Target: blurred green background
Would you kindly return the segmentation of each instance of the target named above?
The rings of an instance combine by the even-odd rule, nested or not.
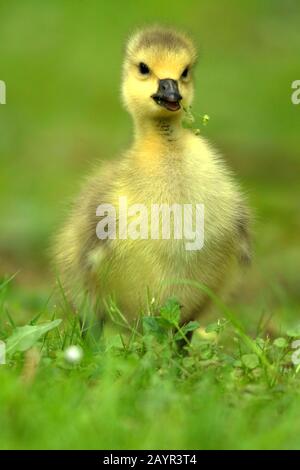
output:
[[[300,157],[299,145],[300,107],[291,104],[291,83],[300,77],[300,4],[298,0],[230,0],[164,1],[138,2],[129,0],[111,2],[68,0],[13,0],[6,2],[0,0],[0,79],[7,83],[7,104],[0,107],[0,276],[19,272],[15,281],[12,309],[21,313],[37,308],[51,288],[48,249],[51,237],[62,220],[66,201],[77,192],[82,178],[96,161],[114,157],[130,143],[131,120],[120,104],[120,82],[123,47],[128,34],[137,27],[155,22],[181,27],[192,34],[199,46],[200,58],[197,73],[195,111],[211,116],[209,124],[202,132],[220,149],[228,163],[236,172],[248,195],[255,214],[255,252],[253,268],[247,276],[240,300],[251,315],[271,312],[278,323],[297,320],[300,294],[299,283],[300,250],[299,183]]]

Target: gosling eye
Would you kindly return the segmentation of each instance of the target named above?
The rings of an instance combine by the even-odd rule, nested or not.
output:
[[[145,63],[141,62],[140,61],[138,68],[139,66],[139,70],[142,75],[146,75],[150,73],[150,69],[149,68]]]
[[[189,68],[187,66],[182,73],[181,76],[183,78],[187,78],[189,72]]]

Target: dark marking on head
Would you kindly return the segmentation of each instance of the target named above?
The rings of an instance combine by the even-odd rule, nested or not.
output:
[[[192,62],[195,62],[197,56],[196,49],[191,39],[184,34],[175,30],[169,28],[157,27],[154,26],[138,32],[129,40],[127,47],[127,52],[129,55],[136,54],[139,50],[154,47],[161,48],[165,50],[174,51],[186,50],[187,52],[191,54]]]
[[[143,48],[151,47],[152,46],[156,46],[166,48],[172,50],[176,50],[185,49],[189,50],[188,43],[181,36],[174,32],[170,30],[158,29],[152,29],[144,32],[141,36],[137,44],[137,50]]]

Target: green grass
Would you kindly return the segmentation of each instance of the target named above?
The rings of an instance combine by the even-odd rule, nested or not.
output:
[[[1,337],[7,341],[7,365],[0,366],[1,432],[0,447],[8,449],[62,449],[66,448],[77,449],[252,449],[299,448],[300,415],[299,400],[300,377],[291,361],[291,342],[300,334],[299,330],[289,331],[278,338],[270,338],[266,332],[264,317],[258,326],[256,338],[251,338],[234,312],[214,297],[220,319],[205,326],[207,332],[196,330],[192,343],[185,336],[186,331],[200,326],[194,323],[178,328],[180,310],[176,301],[171,299],[166,305],[154,307],[153,316],[140,318],[140,327],[129,326],[115,306],[110,304],[110,315],[113,320],[100,337],[95,331],[95,327],[80,323],[62,297],[56,306],[50,300],[25,327],[17,327],[6,310],[7,300],[14,290],[12,281],[1,287],[1,305],[6,314],[2,321]],[[65,355],[71,343],[82,348],[83,357],[79,363],[70,361]],[[63,318],[62,323],[38,337],[35,332],[49,323],[48,318]],[[183,337],[185,346],[178,346]]]

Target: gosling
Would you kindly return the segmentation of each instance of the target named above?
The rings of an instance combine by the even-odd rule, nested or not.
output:
[[[128,320],[132,321],[142,314],[149,314],[149,304],[159,306],[171,297],[177,298],[181,307],[181,323],[196,319],[206,311],[211,302],[206,291],[196,288],[195,283],[181,283],[181,279],[195,281],[222,297],[228,292],[239,277],[241,265],[249,260],[249,219],[247,206],[241,191],[218,154],[203,137],[182,126],[185,111],[192,105],[194,89],[194,69],[197,56],[195,47],[191,39],[184,34],[168,28],[151,27],[137,32],[128,40],[123,66],[122,89],[123,104],[134,120],[134,137],[132,145],[119,160],[102,164],[88,180],[74,205],[66,225],[56,239],[55,254],[59,275],[66,292],[78,309],[82,300],[88,295],[92,300],[100,318],[105,319],[108,315],[107,308],[112,299]],[[172,207],[176,204],[204,205],[204,243],[201,249],[187,249],[186,240],[174,235],[166,239],[162,236],[153,238],[144,232],[130,238],[125,236],[126,230],[131,223],[138,225],[146,221],[144,211],[139,215],[130,213],[124,228],[119,231],[124,213],[124,199],[128,208],[138,204],[147,209],[149,214],[153,205]],[[107,231],[107,236],[98,237],[99,222]],[[110,211],[111,207],[115,208],[115,221]],[[107,208],[107,214],[99,211],[99,207]]]

